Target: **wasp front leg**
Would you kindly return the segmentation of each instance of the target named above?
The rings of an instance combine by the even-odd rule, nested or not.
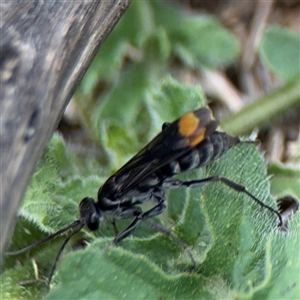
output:
[[[115,244],[119,243],[122,240],[133,233],[138,227],[142,221],[146,219],[151,218],[160,214],[166,209],[166,201],[163,197],[157,202],[159,203],[149,210],[143,213],[140,209],[139,207],[131,208],[127,211],[122,212],[127,214],[125,215],[128,216],[132,212],[132,216],[136,216],[132,223],[122,232],[116,236],[113,242]]]

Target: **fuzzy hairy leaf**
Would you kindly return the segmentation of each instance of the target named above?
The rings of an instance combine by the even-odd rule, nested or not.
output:
[[[213,67],[223,66],[235,59],[238,53],[238,46],[235,39],[211,17],[200,15],[193,17],[163,2],[134,1],[102,49],[84,80],[76,96],[78,111],[82,118],[84,126],[99,148],[100,158],[93,159],[89,156],[84,160],[71,151],[59,136],[54,136],[28,188],[9,250],[20,249],[71,223],[78,218],[78,204],[83,197],[90,196],[95,198],[98,189],[108,176],[117,170],[160,131],[163,122],[171,122],[186,112],[206,105],[201,88],[181,84],[169,77],[167,68],[174,54],[190,67],[208,66]],[[84,231],[73,237],[60,259],[48,299],[118,299],[122,298],[151,299],[255,299],[296,298],[300,283],[295,281],[299,263],[297,252],[299,248],[299,213],[292,219],[289,235],[285,236],[276,231],[276,219],[273,214],[257,205],[247,196],[237,192],[220,183],[214,183],[201,188],[172,190],[167,194],[168,207],[165,213],[155,218],[156,222],[169,229],[182,244],[142,224],[134,234],[120,243],[118,248],[110,247],[115,234],[109,222],[105,222],[97,232]],[[7,257],[1,277],[1,291],[6,299],[40,299],[47,293],[44,282],[33,282],[20,287],[19,282],[30,279],[43,279],[47,278],[57,252],[65,237],[61,236],[50,242],[17,257]],[[263,159],[254,145],[239,144],[205,169],[180,175],[181,180],[190,180],[215,175],[222,175],[245,186],[253,194],[270,206],[275,207],[274,199],[269,195],[269,186]],[[119,230],[126,228],[131,220],[120,220],[117,225]],[[192,272],[189,251],[193,256],[197,265]],[[73,248],[80,248],[90,242],[86,249],[70,253]],[[187,246],[187,250],[183,250],[182,243]]]
[[[284,292],[295,295],[298,285],[293,283],[291,287],[278,286],[279,275],[289,279],[291,274],[286,269],[288,264],[294,266],[298,264],[297,256],[293,252],[297,245],[297,239],[286,239],[276,232],[276,216],[269,211],[260,207],[247,196],[233,190],[221,183],[213,183],[201,188],[179,189],[168,192],[168,211],[154,220],[163,226],[169,228],[181,242],[187,245],[188,249],[184,250],[180,244],[169,237],[149,229],[145,223],[130,237],[120,243],[120,248],[109,247],[114,235],[109,223],[105,223],[96,234],[85,232],[76,235],[70,245],[81,244],[87,236],[95,238],[88,248],[60,258],[62,262],[53,281],[53,289],[49,295],[49,299],[109,298],[178,298],[233,299],[240,298],[257,299],[257,294],[272,298]],[[68,150],[60,138],[54,137],[31,183],[21,211],[22,219],[17,226],[11,249],[19,249],[40,238],[43,234],[39,228],[43,231],[52,232],[71,223],[78,218],[77,205],[82,197],[95,195],[98,188],[105,179],[96,175],[82,178],[76,166],[76,159],[72,160],[68,154]],[[269,195],[269,185],[263,159],[255,145],[241,143],[203,170],[195,171],[180,175],[182,180],[190,180],[207,176],[222,175],[244,186],[266,204],[275,207],[274,199]],[[136,147],[145,142],[145,134],[141,134],[142,124],[148,124],[147,131],[149,136],[160,130],[162,121],[172,121],[184,112],[204,104],[202,92],[192,87],[181,85],[169,78],[162,82],[159,89],[149,92],[143,117],[137,116],[134,127],[130,121],[127,126],[133,130],[132,137],[139,137],[130,151],[137,151]],[[25,290],[21,288],[13,289],[14,284],[28,278],[35,279],[34,265],[38,266],[40,278],[46,278],[60,244],[64,240],[63,236],[20,257],[23,268],[16,266],[16,261],[10,256],[6,262],[6,270],[2,276],[2,290],[8,298],[22,297],[26,299],[39,298],[46,289],[35,286]],[[120,139],[126,127],[110,132],[111,136],[107,137],[107,147],[114,150],[120,160],[125,160],[123,148],[109,141],[114,138]],[[191,262],[188,250],[193,255],[197,266],[190,274]],[[118,221],[119,230],[124,229],[130,220]],[[296,233],[298,222],[290,228],[292,237],[298,238]],[[274,268],[270,267],[270,262],[283,261]],[[66,252],[71,250],[68,245]]]
[[[256,294],[276,295],[277,286],[273,284],[279,276],[278,272],[287,266],[282,263],[274,275],[269,265],[270,259],[286,257],[288,248],[283,252],[282,243],[286,243],[283,236],[275,232],[276,219],[273,214],[257,205],[248,197],[234,191],[219,183],[214,183],[204,188],[188,189],[186,193],[195,195],[180,199],[185,204],[182,213],[173,230],[187,245],[194,245],[190,249],[198,264],[194,272],[188,273],[191,263],[186,252],[170,238],[160,234],[155,234],[147,238],[128,238],[120,243],[120,248],[107,248],[111,241],[100,238],[94,241],[88,249],[72,254],[63,262],[59,273],[61,284],[50,293],[49,299],[60,297],[67,299],[94,298],[156,298],[163,297],[167,299],[181,298],[230,299],[240,298],[257,299]],[[220,174],[247,186],[249,190],[270,205],[274,205],[274,200],[269,196],[265,170],[262,159],[254,145],[244,144],[234,148],[208,168],[206,175]],[[169,207],[173,205],[178,197],[170,194],[168,198]],[[193,223],[196,237],[188,236]],[[290,243],[296,243],[295,239],[290,239]],[[169,223],[166,218],[163,225]],[[206,225],[201,224],[199,217]],[[248,157],[247,163],[243,158]]]
[[[177,299],[181,299],[185,298],[192,299],[215,299],[207,288],[206,279],[201,276],[187,273],[173,276],[167,275],[154,265],[146,258],[140,255],[134,255],[122,249],[115,248],[107,250],[101,253],[90,250],[83,253],[75,253],[69,256],[62,267],[62,275],[63,284],[52,292],[46,299],[56,299],[60,298],[69,299],[97,299],[101,298],[108,299],[169,299],[173,298],[175,294]],[[70,268],[76,268],[79,272],[68,273]],[[82,276],[81,270],[85,274],[88,269],[89,276]],[[189,288],[192,286],[192,294]],[[97,261],[97,267],[94,266]]]

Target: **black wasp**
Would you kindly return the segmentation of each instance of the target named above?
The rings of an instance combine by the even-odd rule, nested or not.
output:
[[[61,246],[50,275],[49,280],[50,281],[60,254],[71,237],[85,226],[94,231],[98,229],[103,219],[101,215],[106,215],[112,219],[122,219],[133,218],[132,223],[122,232],[116,235],[113,243],[116,244],[134,232],[141,222],[158,215],[166,209],[165,189],[183,187],[198,187],[205,184],[215,182],[221,182],[239,192],[245,193],[261,206],[270,210],[278,216],[281,227],[282,222],[280,214],[272,208],[266,205],[250,193],[242,186],[224,177],[216,176],[190,181],[183,181],[173,178],[174,175],[204,166],[223,155],[226,151],[236,144],[240,143],[240,139],[223,132],[216,131],[218,123],[213,117],[209,108],[205,107],[192,112],[188,112],[172,123],[165,123],[161,131],[155,138],[114,174],[99,188],[97,202],[93,198],[87,197],[82,200],[79,205],[80,218],[67,227],[28,247],[9,254],[17,254],[22,253],[70,229],[74,229]],[[151,201],[155,205],[144,213],[139,205]]]

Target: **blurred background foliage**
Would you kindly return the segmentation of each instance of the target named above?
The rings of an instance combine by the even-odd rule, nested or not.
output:
[[[82,248],[88,241],[95,240],[88,248],[66,256],[52,285],[60,284],[48,295],[48,299],[126,298],[263,299],[299,299],[299,281],[295,282],[299,268],[299,213],[288,223],[298,207],[300,196],[299,173],[299,127],[300,111],[299,100],[300,54],[299,20],[300,6],[298,1],[191,1],[134,1],[101,47],[69,105],[57,131],[47,149],[26,193],[10,249],[19,249],[73,222],[77,218],[78,202],[85,196],[95,196],[100,185],[160,131],[162,123],[172,121],[187,111],[203,106],[207,100],[224,130],[236,135],[248,135],[256,128],[261,142],[260,149],[264,154],[264,160],[254,146],[246,145],[233,151],[204,171],[197,171],[192,178],[219,173],[243,184],[271,206],[275,198],[289,231],[288,237],[274,231],[274,219],[246,199],[239,204],[229,203],[217,205],[221,199],[237,199],[237,194],[221,187],[201,189],[201,205],[199,201],[199,190],[170,192],[168,213],[155,221],[174,225],[175,234],[191,248],[200,267],[192,274],[186,272],[189,264],[187,255],[167,237],[157,234],[143,224],[133,237],[125,240],[119,249],[106,249],[115,235],[108,221],[97,233],[83,232],[74,237],[67,249]],[[46,289],[43,279],[47,276],[58,248],[65,237],[61,237],[20,257],[8,257],[0,286],[5,299],[39,299],[45,295]],[[126,221],[117,226],[120,230],[128,225]],[[271,179],[269,188],[267,176]]]

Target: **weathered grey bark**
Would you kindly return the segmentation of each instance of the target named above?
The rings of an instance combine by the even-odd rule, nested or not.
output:
[[[34,0],[30,1],[8,1],[0,4],[0,43],[1,47],[0,68],[0,103],[1,107],[0,114],[0,187],[1,191],[0,206],[1,211],[0,226],[1,235],[0,240],[1,258],[14,223],[16,212],[28,182],[70,98],[98,49],[129,4],[130,0],[90,1],[51,1]]]

